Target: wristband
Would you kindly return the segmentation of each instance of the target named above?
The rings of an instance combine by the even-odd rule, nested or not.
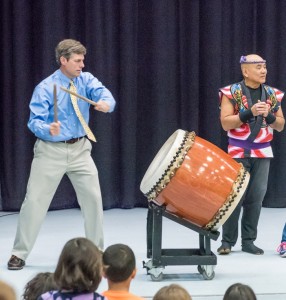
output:
[[[239,112],[239,117],[242,122],[245,123],[250,120],[253,116],[251,109],[249,109]]]
[[[276,116],[270,113],[265,118],[266,123],[270,125],[271,124],[275,122],[276,120]]]

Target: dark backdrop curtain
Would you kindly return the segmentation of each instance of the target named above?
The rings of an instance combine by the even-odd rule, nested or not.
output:
[[[275,0],[130,0],[1,0],[1,38],[2,50],[0,120],[0,163],[2,210],[19,210],[24,197],[31,164],[35,139],[26,126],[29,115],[28,107],[34,86],[57,69],[54,56],[54,48],[59,41],[65,38],[73,38],[81,41],[88,48],[85,70],[91,72],[111,90],[117,101],[116,111],[112,114],[92,113],[91,123],[98,140],[94,146],[92,154],[99,171],[105,209],[118,208],[147,207],[147,200],[139,189],[140,183],[149,165],[167,138],[178,128],[189,131],[195,131],[197,135],[226,150],[227,138],[220,126],[218,104],[218,88],[241,80],[239,61],[241,55],[257,53],[266,58],[269,72],[267,83],[286,91],[286,30],[286,2]],[[285,183],[286,151],[285,132],[275,134],[273,144],[275,157],[271,165],[268,190],[264,203],[266,207],[286,207],[286,187]],[[77,207],[77,203],[74,191],[68,179],[64,176],[51,205],[51,209]]]

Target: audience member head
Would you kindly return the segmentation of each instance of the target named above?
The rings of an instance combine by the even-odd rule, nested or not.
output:
[[[25,300],[32,300],[36,299],[41,295],[48,291],[55,290],[57,290],[57,286],[54,280],[54,278],[53,273],[49,272],[43,272],[39,273],[33,278],[25,285],[24,292],[22,298]]]
[[[65,245],[60,255],[58,263],[54,274],[54,278],[59,290],[66,290],[80,293],[83,292],[92,292],[96,291],[101,281],[102,275],[102,257],[101,253],[95,244],[86,238],[75,238],[68,241]]]
[[[255,294],[251,287],[250,287],[247,285],[239,283],[236,283],[232,285],[227,289],[223,298],[223,300],[255,300],[257,299]]]
[[[0,300],[16,300],[16,294],[14,289],[8,284],[2,281],[0,281]]]
[[[170,284],[169,286],[165,286],[158,290],[156,294],[154,295],[153,300],[192,300],[192,299],[190,295],[186,289],[181,286],[177,284]]]
[[[136,264],[135,257],[134,253],[131,248],[126,245],[122,244],[115,244],[108,247],[104,252],[102,257],[103,263],[104,276],[110,281],[116,283],[122,282],[135,277],[136,273]]]

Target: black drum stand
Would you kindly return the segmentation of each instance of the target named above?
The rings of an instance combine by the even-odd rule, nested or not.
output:
[[[217,263],[217,257],[211,250],[211,246],[210,239],[217,240],[219,236],[219,231],[214,231],[206,230],[194,224],[167,211],[166,212],[165,206],[157,206],[154,202],[149,202],[147,221],[147,258],[152,258],[147,262],[143,262],[143,267],[147,269],[147,272],[153,281],[161,281],[163,278],[163,269],[169,265],[198,265],[198,271],[206,281],[214,278],[215,274],[214,269]],[[162,249],[162,230],[163,216],[194,231],[198,232],[199,236],[199,249]]]

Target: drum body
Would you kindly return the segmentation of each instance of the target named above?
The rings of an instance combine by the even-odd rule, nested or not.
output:
[[[167,211],[185,219],[196,225],[208,230],[216,230],[225,222],[237,205],[246,190],[249,180],[249,174],[240,163],[237,162],[221,149],[209,142],[196,136],[194,132],[189,132],[179,129],[172,134],[159,151],[148,168],[141,182],[140,189],[149,200],[159,205],[165,205]]]

